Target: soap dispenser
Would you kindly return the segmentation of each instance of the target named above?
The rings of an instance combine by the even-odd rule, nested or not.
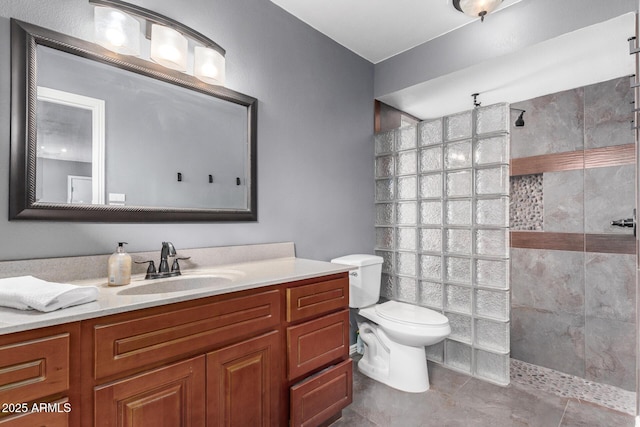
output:
[[[108,264],[108,286],[120,286],[129,284],[131,279],[131,256],[125,252],[124,245],[128,242],[119,242],[116,252],[109,257]]]

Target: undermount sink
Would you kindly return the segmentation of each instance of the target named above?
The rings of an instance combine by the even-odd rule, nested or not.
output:
[[[174,278],[168,279],[153,280],[141,285],[126,288],[118,292],[118,295],[142,295],[179,292],[214,287],[230,284],[233,280],[235,276],[228,274],[220,275],[192,276],[179,276]]]

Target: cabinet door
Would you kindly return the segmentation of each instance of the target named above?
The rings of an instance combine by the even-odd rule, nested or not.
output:
[[[96,388],[94,392],[95,410],[95,426],[142,427],[150,426],[159,427],[198,427],[204,425],[205,415],[205,360],[203,355],[195,358],[174,364],[129,378]]]
[[[227,347],[207,354],[207,426],[267,427],[278,424],[280,371],[279,352],[280,340],[278,332],[274,332]]]

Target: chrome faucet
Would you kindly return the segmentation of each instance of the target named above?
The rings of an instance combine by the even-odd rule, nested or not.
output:
[[[180,268],[178,261],[181,260],[186,260],[191,257],[177,257],[177,252],[174,246],[171,242],[162,242],[162,246],[158,271],[156,271],[155,265],[153,260],[139,261],[135,261],[136,263],[141,264],[148,263],[149,265],[144,279],[154,279],[178,276],[182,274]],[[175,258],[172,265],[170,269],[168,259],[170,257]]]

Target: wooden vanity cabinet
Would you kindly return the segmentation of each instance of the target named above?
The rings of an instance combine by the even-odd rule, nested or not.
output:
[[[352,402],[352,363],[349,357],[349,324],[348,295],[349,283],[347,273],[339,275],[300,282],[286,288],[286,297],[287,375],[289,390],[289,407],[291,426],[311,427],[325,425],[339,418],[342,410]]]
[[[43,403],[70,411],[0,414],[0,427],[172,426],[191,427],[211,426],[322,426],[340,416],[341,410],[351,402],[351,362],[348,355],[349,345],[348,280],[347,272],[303,281],[280,284],[112,315],[51,327],[0,336],[0,402]]]
[[[83,414],[87,422],[97,426],[182,426],[186,427],[242,425],[265,426],[278,425],[279,389],[281,375],[280,349],[280,290],[271,288],[261,290],[246,291],[92,320],[83,323],[83,350],[94,357],[85,373],[92,381],[84,386],[93,396],[93,418]]]
[[[0,426],[25,427],[39,426],[56,427],[79,425],[80,407],[78,391],[80,376],[72,367],[79,366],[78,357],[80,350],[80,323],[70,323],[68,324],[0,336],[0,406]]]

